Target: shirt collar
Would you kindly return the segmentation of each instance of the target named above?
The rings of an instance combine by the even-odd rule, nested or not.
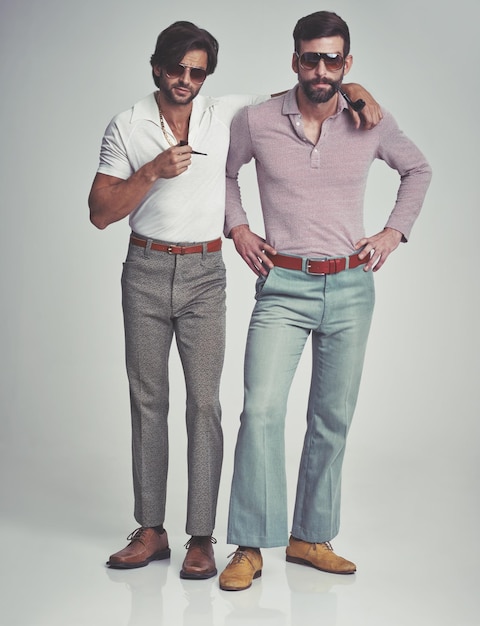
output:
[[[159,120],[158,107],[156,97],[156,92],[152,92],[133,106],[130,122],[133,123],[139,120],[147,120],[159,125]],[[192,118],[198,118],[205,111],[214,105],[218,101],[214,98],[198,94],[193,101],[192,114]]]

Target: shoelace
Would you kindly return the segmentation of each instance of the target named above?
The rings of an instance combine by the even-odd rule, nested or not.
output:
[[[235,565],[241,563],[242,560],[245,559],[249,562],[253,569],[255,569],[255,567],[250,558],[246,552],[241,550],[235,550],[237,551],[233,552],[226,557],[229,558],[233,556],[233,557],[229,564],[230,565]]]
[[[143,538],[143,536],[146,530],[146,528],[140,527],[133,531],[128,535],[127,540],[132,542],[137,541],[141,541],[139,542],[144,543]]]
[[[320,543],[313,542],[313,549],[316,550],[318,545],[319,546],[321,547],[323,546],[328,550],[333,552],[333,548],[330,542],[328,541]],[[301,541],[302,540],[295,539],[293,536],[292,538],[297,541]],[[307,543],[309,542],[304,542]]]
[[[196,544],[200,544],[204,542],[199,537],[193,536],[187,541],[187,543],[183,546],[187,549],[192,545]],[[216,544],[217,540],[212,536],[210,536],[209,539],[212,544]]]

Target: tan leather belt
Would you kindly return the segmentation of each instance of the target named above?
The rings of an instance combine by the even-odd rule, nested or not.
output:
[[[353,269],[367,262],[369,258],[368,253],[364,259],[359,258],[359,253],[347,257],[335,258],[330,259],[318,260],[307,259],[305,267],[305,272],[309,274],[317,274],[321,275],[338,273],[346,269]],[[281,254],[267,255],[275,266],[286,269],[297,270],[304,270],[302,257],[297,257]]]
[[[204,244],[198,244],[185,246],[162,244],[156,242],[152,242],[149,249],[156,251],[165,252],[169,254],[177,254],[182,255],[187,254],[202,253],[204,250]],[[206,252],[216,252],[221,250],[222,244],[221,238],[210,241],[206,243]],[[135,245],[146,249],[148,240],[131,235],[130,242]]]

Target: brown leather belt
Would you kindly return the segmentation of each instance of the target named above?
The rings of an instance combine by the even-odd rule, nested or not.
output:
[[[180,255],[198,253],[202,253],[204,250],[204,244],[200,244],[184,246],[170,244],[161,244],[153,241],[150,246],[151,250],[163,252],[174,255],[178,254]],[[216,252],[221,250],[222,244],[221,238],[210,241],[206,243],[206,252]],[[130,242],[135,245],[146,249],[148,240],[131,235]]]
[[[309,274],[316,274],[320,275],[337,273],[347,269],[353,269],[367,262],[369,257],[368,253],[364,259],[359,258],[359,253],[346,257],[319,260],[307,259],[304,269],[303,258],[281,254],[271,255],[267,254],[274,265],[285,269],[298,270],[303,270]]]

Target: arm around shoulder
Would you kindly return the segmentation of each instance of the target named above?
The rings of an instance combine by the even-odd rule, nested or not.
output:
[[[349,105],[349,111],[354,121],[355,127],[367,130],[374,128],[383,118],[383,114],[380,106],[370,93],[361,85],[356,83],[346,83],[342,85],[341,90],[347,94],[348,98],[354,102],[358,100],[362,100],[366,103],[361,110],[357,112]]]

